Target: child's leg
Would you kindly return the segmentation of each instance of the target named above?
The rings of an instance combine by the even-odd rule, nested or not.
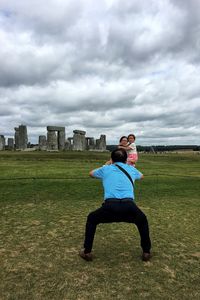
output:
[[[132,154],[128,155],[127,164],[134,166],[135,166],[136,163],[138,159],[138,157],[137,152],[136,154]]]

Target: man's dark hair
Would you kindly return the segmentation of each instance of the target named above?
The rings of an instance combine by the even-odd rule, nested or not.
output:
[[[125,163],[127,159],[127,152],[123,149],[117,149],[113,150],[111,154],[111,158],[113,162],[120,162]]]

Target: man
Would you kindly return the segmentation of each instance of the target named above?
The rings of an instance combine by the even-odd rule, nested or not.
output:
[[[91,171],[89,176],[101,179],[104,187],[104,202],[101,207],[89,214],[87,218],[85,233],[84,249],[79,252],[80,257],[90,262],[93,258],[92,247],[97,224],[103,223],[122,222],[134,223],[138,228],[141,240],[141,246],[143,251],[142,256],[142,261],[148,261],[151,256],[150,252],[151,244],[149,233],[148,221],[145,215],[136,205],[134,201],[134,183],[135,179],[142,179],[144,175],[135,168],[126,164],[127,154],[124,149],[116,149],[111,154],[111,164]],[[122,168],[129,174],[125,174],[121,168]]]

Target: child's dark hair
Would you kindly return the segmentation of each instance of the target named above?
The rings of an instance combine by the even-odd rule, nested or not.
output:
[[[135,141],[136,138],[134,134],[129,134],[128,136],[128,140],[131,135],[134,139]]]

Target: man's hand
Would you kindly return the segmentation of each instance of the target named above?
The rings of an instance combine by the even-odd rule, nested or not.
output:
[[[91,170],[89,173],[90,178],[91,177],[94,177],[93,172],[95,170]]]
[[[112,164],[112,160],[111,159],[108,161],[106,161],[105,165],[109,165]]]

